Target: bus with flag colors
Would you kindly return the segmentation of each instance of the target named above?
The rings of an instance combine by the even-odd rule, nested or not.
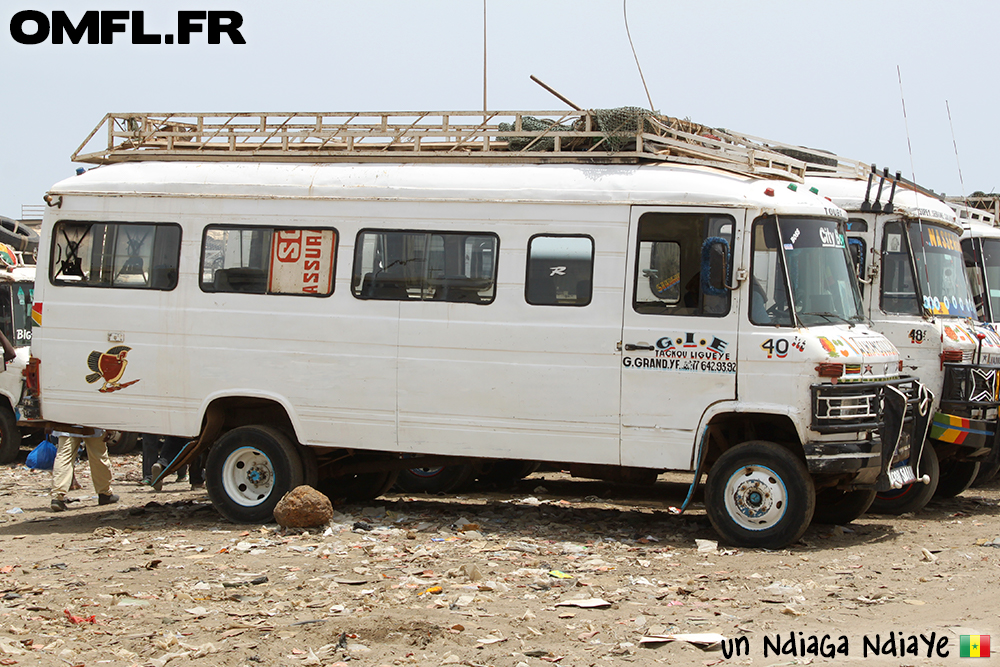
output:
[[[921,458],[921,471],[931,482],[879,493],[872,510],[888,513],[901,513],[919,510],[933,497],[950,498],[964,491],[976,480],[982,467],[992,467],[1000,454],[997,408],[1000,403],[1000,334],[977,320],[976,301],[967,280],[961,240],[962,230],[950,205],[900,177],[876,173],[873,167],[870,179],[819,176],[807,177],[807,184],[848,212],[848,240],[861,284],[865,313],[900,351],[907,371],[917,375],[935,393],[928,405],[932,415],[928,436],[930,444]]]

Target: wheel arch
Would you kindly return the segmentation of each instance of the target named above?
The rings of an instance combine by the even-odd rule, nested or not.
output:
[[[290,405],[282,398],[269,394],[260,395],[228,394],[214,396],[207,399],[203,409],[200,431],[201,441],[199,446],[208,448],[228,431],[241,426],[257,425],[274,427],[281,431],[296,443],[300,442],[297,428]]]
[[[712,406],[705,414],[699,429],[699,441],[701,445],[696,452],[692,467],[697,467],[699,455],[704,460],[700,471],[705,473],[723,452],[741,443],[754,440],[771,441],[789,450],[804,462],[803,435],[797,427],[797,411],[788,407],[775,408],[726,402]]]

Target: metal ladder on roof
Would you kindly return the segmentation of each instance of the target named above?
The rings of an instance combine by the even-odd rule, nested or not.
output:
[[[626,163],[668,162],[711,166],[755,177],[802,181],[807,167],[803,161],[766,146],[761,140],[630,107],[609,110],[499,111],[189,113],[108,113],[71,156],[72,161],[96,164],[137,161],[368,162]],[[104,143],[95,150],[88,150],[92,143]]]

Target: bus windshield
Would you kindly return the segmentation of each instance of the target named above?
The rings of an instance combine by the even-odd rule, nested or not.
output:
[[[959,234],[940,226],[923,221],[908,223],[908,238],[915,263],[916,280],[921,287],[924,310],[934,315],[966,318],[977,318],[975,306],[966,276]]]
[[[830,219],[779,217],[778,223],[784,258],[796,318],[801,325],[808,326],[840,322],[853,323],[863,321],[861,299],[854,273],[842,222]]]
[[[997,321],[997,316],[1000,315],[1000,239],[982,238],[982,254],[983,272],[985,276],[985,288],[982,290],[989,302],[989,312],[993,321]]]

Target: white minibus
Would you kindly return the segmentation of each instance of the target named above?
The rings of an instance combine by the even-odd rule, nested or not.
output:
[[[113,149],[92,160],[104,164],[52,186],[42,230],[33,347],[42,416],[48,421],[193,438],[181,458],[205,451],[208,494],[222,515],[236,522],[265,522],[284,493],[305,482],[338,497],[370,498],[386,491],[400,470],[492,459],[539,461],[632,471],[707,473],[705,510],[722,539],[733,544],[777,549],[798,539],[812,519],[845,523],[865,512],[877,491],[913,484],[922,435],[919,383],[903,375],[896,347],[867,325],[847,246],[844,210],[761,165],[762,152],[748,151],[750,163],[690,156],[689,148],[642,155],[636,145],[677,139],[651,121],[628,148],[613,132],[614,150],[572,154],[566,143],[595,136],[589,111],[576,113],[575,129],[525,131],[527,116],[489,133],[473,151],[450,113],[437,127],[455,155],[419,137],[403,143],[389,118],[354,133],[295,116],[233,117],[210,132],[211,114],[186,123],[162,119],[152,131],[148,115],[111,116]],[[243,144],[239,129],[285,142],[272,153]],[[380,131],[389,138],[384,152],[364,151],[357,144]],[[723,152],[718,132],[685,135]],[[300,132],[320,136],[322,144],[299,144]],[[504,133],[528,137],[516,146]],[[548,133],[549,145],[531,150]]]

